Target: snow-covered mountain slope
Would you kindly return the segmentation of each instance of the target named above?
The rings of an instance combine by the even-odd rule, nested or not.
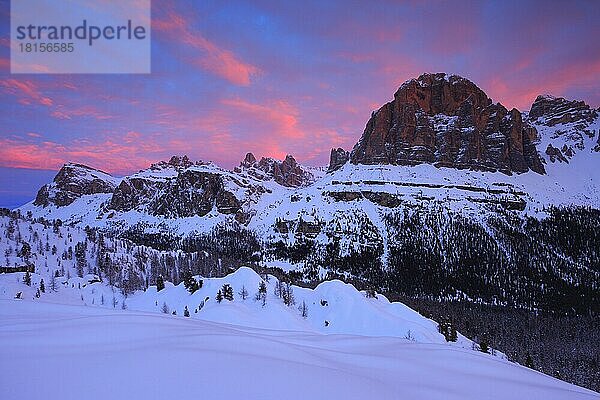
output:
[[[96,267],[101,251],[124,268],[117,275],[132,281],[133,274],[127,268],[147,260],[140,268],[149,271],[154,268],[152,258],[163,259],[168,255],[179,258],[182,253],[171,251],[156,252],[142,247],[105,239],[103,251],[88,239],[85,232],[78,228],[45,226],[0,218],[3,227],[7,223],[6,238],[0,242],[0,250],[4,256],[2,263],[8,271],[26,263],[36,266],[29,285],[24,283],[25,272],[0,273],[0,298],[12,299],[21,291],[21,298],[27,300],[113,308],[125,308],[138,311],[163,312],[163,308],[182,316],[186,306],[192,318],[269,329],[306,331],[316,333],[357,334],[355,335],[410,337],[414,340],[435,343],[446,343],[445,337],[438,332],[437,323],[427,319],[400,303],[390,303],[382,294],[368,298],[365,292],[338,280],[324,282],[313,289],[290,285],[289,290],[294,299],[286,305],[277,289],[279,281],[275,276],[260,276],[250,268],[242,267],[222,278],[195,277],[197,281],[202,281],[202,286],[191,295],[182,281],[176,285],[166,280],[165,288],[159,291],[153,283],[145,290],[125,290],[109,283],[119,280],[122,287],[123,281]],[[226,283],[233,288],[233,300],[217,303],[216,296]],[[474,346],[471,341],[458,334],[458,339],[453,345],[470,349]],[[16,240],[20,236],[25,243],[31,243],[28,256]],[[256,297],[261,283],[265,284],[265,297],[257,302]],[[78,271],[79,264],[85,265]]]
[[[520,218],[531,216],[540,219],[547,218],[546,208],[552,206],[581,206],[600,208],[600,171],[588,163],[600,161],[600,152],[587,156],[574,157],[567,168],[549,166],[546,176],[531,172],[511,176],[498,172],[487,172],[435,167],[426,163],[414,166],[372,165],[356,165],[348,163],[309,187],[299,189],[278,200],[275,204],[255,216],[247,226],[272,242],[282,241],[290,245],[306,239],[327,245],[335,236],[340,240],[342,252],[346,255],[352,249],[358,249],[367,245],[382,245],[385,259],[390,239],[390,230],[385,221],[398,215],[410,215],[417,210],[434,215],[461,215],[496,236],[489,227],[488,220],[506,212],[511,212]],[[577,179],[573,179],[571,167],[581,169]]]
[[[598,208],[600,204],[597,197],[600,190],[600,173],[598,167],[600,163],[600,113],[581,101],[571,101],[546,95],[537,98],[527,116],[530,122],[538,130],[539,141],[538,148],[545,159],[546,169],[550,179],[547,183],[565,194],[567,199],[571,200],[575,203],[581,203]],[[558,192],[556,196],[548,196],[551,200],[555,198],[564,199]]]
[[[563,98],[546,95],[537,97],[526,117],[536,127],[540,139],[539,148],[544,154],[545,159],[551,163],[567,163],[574,155],[582,153],[587,154],[600,152],[600,117],[598,112],[582,101],[570,101]]]
[[[32,274],[32,287],[23,283],[24,273],[0,275],[0,298],[11,299],[20,291],[24,300],[113,308],[183,315],[187,307],[191,318],[255,328],[330,334],[342,334],[370,336],[410,337],[411,341],[427,343],[446,343],[444,336],[438,332],[438,323],[425,318],[401,303],[391,303],[381,294],[369,299],[364,292],[360,292],[351,285],[337,280],[324,282],[314,289],[303,288],[291,285],[291,292],[294,298],[293,304],[286,305],[282,299],[275,294],[278,281],[273,275],[264,280],[267,291],[265,302],[256,299],[259,285],[264,279],[251,269],[243,267],[223,278],[209,278],[195,277],[203,282],[202,287],[191,295],[182,283],[176,286],[167,281],[165,288],[157,292],[156,286],[124,296],[109,285],[99,282],[89,283],[95,279],[93,275],[69,278],[59,277],[56,291],[48,290],[37,299],[36,292],[43,278],[47,287],[52,277],[42,272]],[[217,302],[216,295],[226,283],[233,288],[234,300]],[[456,341],[448,344],[471,350],[477,346],[459,333]],[[242,288],[248,293],[244,297],[241,293]],[[506,358],[500,353],[494,353],[501,358]]]
[[[217,225],[235,223],[245,224],[254,216],[296,188],[310,184],[324,175],[324,168],[302,167],[289,154],[283,162],[265,157],[258,162],[250,152],[240,166],[231,171],[207,162],[192,162],[185,156],[174,156],[169,161],[152,164],[149,168],[122,178],[117,178],[85,166],[77,164],[66,164],[58,173],[54,182],[41,188],[36,199],[20,208],[23,213],[48,219],[60,219],[65,222],[104,228],[126,229],[139,224],[151,229],[171,230],[180,234],[209,231]]]
[[[147,229],[185,235],[194,232],[207,232],[220,224],[238,224],[268,235],[277,229],[275,220],[294,220],[297,225],[313,218],[328,221],[351,209],[356,210],[354,218],[366,215],[376,227],[383,214],[390,210],[416,206],[438,205],[475,217],[492,212],[495,206],[532,215],[545,216],[540,210],[551,205],[600,207],[600,172],[594,167],[600,163],[600,120],[598,112],[584,103],[539,95],[528,114],[518,115],[491,101],[483,91],[464,78],[439,74],[425,74],[402,85],[394,101],[382,107],[390,116],[381,120],[381,110],[373,116],[352,155],[341,149],[333,151],[328,174],[324,169],[302,167],[289,155],[283,162],[265,157],[258,161],[250,152],[232,172],[210,163],[192,162],[186,157],[176,157],[119,180],[86,167],[69,164],[59,171],[54,183],[41,189],[37,200],[20,208],[21,212],[50,219],[59,218],[65,222],[123,230],[140,223]],[[398,116],[397,107],[414,112],[454,119],[451,127],[427,123],[415,129],[411,118]],[[433,152],[435,160],[429,162],[429,152]],[[380,165],[374,164],[380,159],[386,161]]]
[[[190,252],[220,252],[212,266],[226,260],[231,267],[261,262],[301,271],[304,281],[317,281],[329,276],[360,279],[364,284],[404,294],[476,300],[494,304],[513,304],[531,309],[563,307],[560,311],[593,309],[600,286],[600,268],[595,231],[600,207],[600,154],[597,150],[599,124],[597,111],[582,103],[547,97],[539,97],[528,115],[494,104],[483,91],[464,78],[439,74],[426,74],[401,86],[394,99],[371,117],[364,134],[352,153],[336,148],[326,174],[300,167],[290,155],[283,162],[263,157],[259,162],[250,152],[232,172],[210,163],[192,162],[186,157],[175,157],[120,180],[112,193],[82,194],[68,205],[30,203],[18,209],[25,216],[58,219],[82,229],[86,226],[100,229],[108,236],[129,238],[142,245],[163,247],[167,242],[171,247]],[[209,249],[202,243],[222,240],[227,231],[235,233],[239,251],[229,251],[217,242]],[[540,155],[541,145],[560,150],[564,163],[554,151]],[[571,304],[570,299],[583,296],[586,300]],[[523,282],[538,292],[523,291]],[[188,238],[194,245],[184,246]],[[169,278],[177,283],[176,273]],[[475,273],[478,283],[472,284]]]
[[[474,399],[597,399],[598,394],[485,354],[436,343],[420,343],[393,337],[372,337],[349,335],[322,335],[312,333],[257,329],[158,314],[15,300],[0,300],[0,391],[2,397],[16,400],[36,398],[79,399],[135,398],[152,399],[177,398],[320,399]]]
[[[41,189],[36,201],[19,209],[49,219],[59,218],[66,222],[122,230],[143,222],[144,228],[181,234],[209,231],[219,224],[238,224],[255,228],[268,235],[276,229],[274,221],[313,217],[319,212],[321,220],[331,220],[331,216],[355,207],[358,215],[366,215],[376,227],[382,213],[394,209],[435,204],[472,215],[488,214],[496,206],[543,217],[542,208],[552,205],[578,205],[598,208],[600,204],[600,180],[597,166],[600,162],[600,118],[598,112],[584,103],[546,96],[538,96],[529,113],[522,114],[493,103],[481,89],[465,78],[443,74],[424,74],[403,84],[392,101],[373,114],[352,153],[339,148],[333,151],[328,173],[323,169],[302,167],[289,155],[282,161],[266,158],[258,160],[249,152],[239,166],[230,171],[209,163],[191,161],[185,156],[154,164],[149,168],[119,180],[85,166],[69,164],[60,170],[53,184]]]
[[[295,304],[288,306],[276,293],[277,279],[271,276],[266,284],[265,305],[255,299],[262,277],[245,267],[221,278],[203,278],[202,287],[191,295],[177,276],[201,261],[202,254],[168,250],[159,251],[85,230],[79,226],[38,223],[12,217],[1,217],[0,222],[5,231],[0,246],[6,266],[22,265],[25,258],[37,268],[31,275],[31,286],[24,284],[24,272],[0,274],[0,338],[11,335],[12,341],[0,340],[0,359],[7,361],[17,350],[24,365],[43,354],[46,361],[28,369],[19,364],[0,362],[1,366],[24,375],[7,375],[14,378],[0,385],[14,399],[13,393],[31,394],[40,388],[28,384],[28,392],[15,383],[34,376],[43,376],[56,382],[66,382],[54,371],[66,371],[71,384],[57,385],[64,399],[89,390],[86,385],[96,379],[100,370],[106,370],[106,379],[112,382],[132,369],[135,376],[156,381],[151,364],[168,365],[166,357],[180,365],[193,367],[194,373],[207,370],[224,357],[255,370],[282,369],[290,359],[292,365],[304,365],[301,370],[288,370],[304,379],[322,379],[330,399],[340,393],[337,379],[346,380],[355,377],[358,387],[342,385],[359,394],[363,384],[380,383],[375,392],[384,398],[397,398],[399,392],[417,398],[448,398],[448,387],[459,398],[507,398],[524,392],[531,398],[572,398],[573,393],[589,393],[510,363],[502,353],[482,354],[473,342],[458,333],[456,342],[447,342],[435,322],[422,316],[400,303],[391,303],[379,293],[374,299],[348,284],[335,280],[322,283],[313,290],[292,285]],[[217,295],[226,283],[232,287],[234,300],[217,302]],[[502,391],[479,391],[481,386],[471,384],[474,375],[478,382],[499,385]],[[154,282],[157,271],[166,271],[165,288],[157,292]],[[235,373],[254,381],[261,377],[241,366]],[[251,398],[261,398],[260,387],[251,385],[244,393]],[[176,377],[192,380],[192,372],[186,371]],[[179,352],[181,342],[189,339],[191,344]],[[31,245],[30,255],[22,252],[26,242]],[[198,355],[178,357],[194,349]],[[104,282],[98,282],[93,270],[101,274]],[[45,290],[36,297],[43,278]],[[151,285],[145,290],[134,290],[144,286],[144,280]],[[148,354],[161,354],[160,359],[148,358]],[[23,326],[32,327],[29,334],[23,333]],[[313,360],[327,360],[326,368],[319,363]],[[117,398],[129,392],[112,392]],[[290,380],[292,375],[282,374],[281,379]],[[308,359],[295,355],[311,353]],[[140,388],[134,387],[135,393],[146,393]],[[275,390],[272,397],[280,396],[280,390]],[[353,345],[336,347],[346,341]],[[77,276],[80,263],[83,277]],[[12,300],[19,291],[21,300]],[[242,295],[244,287],[249,294],[246,298]],[[179,280],[177,286],[166,280]],[[191,317],[184,317],[186,307]]]

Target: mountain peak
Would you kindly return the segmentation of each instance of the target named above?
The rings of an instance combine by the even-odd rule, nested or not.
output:
[[[600,123],[599,113],[584,102],[557,97],[550,95],[539,95],[532,105],[527,117],[530,123],[534,125],[540,134],[540,140],[541,149],[545,150],[546,157],[551,163],[560,162],[568,163],[574,155],[590,148],[595,152],[600,152],[600,135],[596,136]]]
[[[493,104],[491,99],[471,81],[459,76],[440,73],[422,75],[401,85],[394,95],[394,100],[384,105],[371,116],[360,140],[354,147],[350,156],[351,162],[355,164],[377,164],[410,165],[428,163],[439,166],[467,169],[523,173],[531,170],[543,174],[545,171],[533,142],[538,139],[536,130],[523,120],[517,109],[510,111],[500,104]]]
[[[297,187],[304,186],[312,182],[314,178],[313,174],[300,166],[292,155],[287,154],[284,160],[282,161],[269,157],[262,157],[258,162],[253,153],[248,152],[240,164],[240,168],[245,168],[249,170],[251,175],[258,179],[265,180],[272,179],[280,185],[288,187]]]
[[[330,172],[334,171],[342,167],[349,159],[349,152],[341,148],[331,148],[330,159],[328,169],[327,171]]]
[[[194,165],[202,165],[206,163],[200,161],[192,162],[187,155],[174,155],[167,161],[160,161],[156,163],[150,164],[152,165],[148,168],[152,170],[168,168],[183,169],[189,168]]]
[[[240,165],[243,167],[250,167],[254,165],[257,161],[257,160],[252,152],[248,152],[243,160]]]
[[[539,95],[532,105],[528,117],[533,120],[543,119],[545,125],[553,126],[560,123],[581,122],[585,122],[592,123],[598,116],[597,111],[592,108],[583,101],[572,100],[568,100],[562,97],[555,97],[551,95]]]
[[[83,164],[69,162],[63,165],[63,167],[59,170],[52,183],[43,186],[38,192],[33,204],[41,206],[46,206],[52,204],[59,207],[71,204],[75,200],[83,195],[103,193],[112,193],[116,187],[118,180],[111,175],[103,171],[88,166]]]

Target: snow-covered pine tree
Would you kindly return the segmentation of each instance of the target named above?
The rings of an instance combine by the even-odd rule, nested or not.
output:
[[[284,286],[283,282],[280,280],[279,279],[276,283],[274,290],[274,294],[276,297],[283,298]]]
[[[23,276],[23,281],[27,286],[31,286],[31,275],[28,269],[25,273],[24,278]]]
[[[295,299],[291,285],[288,281],[287,281],[283,287],[282,294],[282,296],[284,303],[286,306],[290,306],[295,305]]]
[[[265,306],[266,302],[267,289],[266,285],[264,281],[261,281],[259,284],[258,291],[255,297],[256,302],[257,301],[261,301],[263,307]]]
[[[195,278],[192,276],[191,272],[188,271],[184,279],[184,285],[187,290],[192,294],[199,289],[199,285]]]
[[[21,249],[19,253],[19,255],[23,260],[24,262],[28,263],[29,259],[31,256],[31,247],[28,242],[24,242]]]
[[[75,246],[75,250],[76,268],[78,277],[83,277],[84,269],[87,265],[86,256],[86,249],[87,247],[86,242],[78,242]]]
[[[229,301],[233,301],[234,297],[234,291],[232,287],[228,284],[224,284],[222,287],[223,298]]]
[[[50,289],[52,292],[56,292],[57,288],[56,280],[58,271],[55,271],[52,275],[51,273],[50,284]]]

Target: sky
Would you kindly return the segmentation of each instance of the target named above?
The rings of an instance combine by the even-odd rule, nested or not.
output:
[[[372,111],[391,99],[401,83],[425,72],[446,72],[465,76],[506,107],[528,110],[538,93],[583,100],[594,107],[600,107],[600,1],[392,1],[310,0],[302,1],[261,0],[245,1],[152,1],[152,73],[143,75],[125,74],[10,74],[9,25],[9,0],[0,1],[0,207],[15,207],[34,197],[38,187],[66,162],[80,162],[119,176],[134,172],[176,154],[186,154],[193,160],[209,160],[228,168],[238,164],[246,152],[283,159],[287,153],[306,165],[326,165],[331,147],[350,149],[359,138]]]

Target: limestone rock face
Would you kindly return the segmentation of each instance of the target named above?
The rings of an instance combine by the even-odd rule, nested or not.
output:
[[[152,165],[149,169],[125,178],[121,182],[114,192],[107,208],[118,211],[128,211],[133,210],[146,212],[152,215],[174,218],[206,215],[214,209],[221,214],[234,214],[240,209],[241,205],[233,192],[229,191],[224,181],[224,175],[217,169],[211,170],[208,164],[200,162],[194,163],[189,160],[187,156],[180,157],[174,156],[167,162],[163,162]]]
[[[112,193],[115,189],[118,180],[107,173],[81,164],[68,163],[61,168],[55,177],[52,183],[43,186],[38,192],[34,204],[38,206],[47,206],[52,205],[60,207],[69,205],[82,196],[101,193]]]
[[[331,149],[330,159],[328,168],[328,172],[334,171],[340,168],[349,161],[349,152],[341,148]]]
[[[600,123],[599,112],[582,101],[571,101],[564,98],[547,95],[540,95],[535,100],[527,117],[530,123],[534,125],[542,137],[543,142],[547,142],[546,151],[547,158],[551,163],[558,162],[568,163],[575,154],[586,151],[590,151],[596,153],[600,152]]]
[[[314,177],[312,173],[304,169],[298,164],[293,156],[288,154],[283,161],[262,157],[258,162],[252,153],[247,153],[244,159],[240,164],[240,167],[246,168],[251,175],[259,179],[266,180],[272,179],[280,185],[288,187],[299,187],[308,185],[314,181]]]
[[[221,214],[235,214],[241,206],[235,195],[226,189],[223,183],[223,177],[219,174],[196,171],[189,169],[181,173],[163,189],[160,196],[150,203],[149,209],[152,214],[163,215],[169,217],[178,217],[203,216],[209,213],[214,207]]]
[[[486,94],[473,83],[460,76],[440,74],[424,74],[403,84],[394,95],[394,100],[384,105],[372,115],[359,142],[355,145],[350,155],[350,161],[354,164],[377,164],[410,165],[429,163],[440,166],[481,170],[523,173],[531,170],[541,174],[546,173],[536,148],[537,131],[525,120],[517,109],[508,110],[499,103],[493,104]]]
[[[250,153],[247,153],[244,159],[241,163],[241,166],[248,167],[250,167],[254,165],[257,161],[253,153],[249,152]]]

